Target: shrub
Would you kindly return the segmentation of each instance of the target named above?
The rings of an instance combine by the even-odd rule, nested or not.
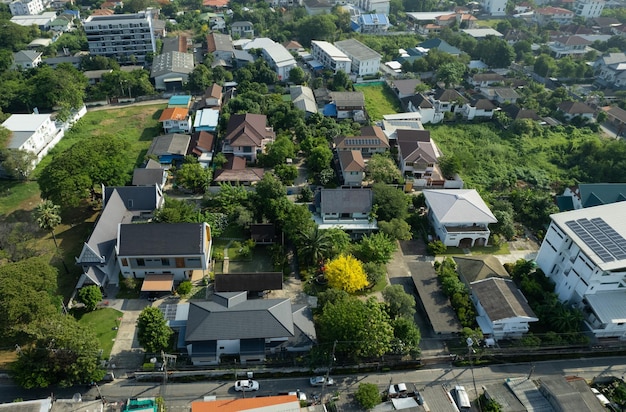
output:
[[[181,296],[187,296],[192,290],[193,284],[189,281],[184,281],[179,284],[179,285],[177,289],[177,293]]]
[[[447,247],[442,241],[438,240],[436,240],[428,243],[427,247],[429,254],[434,255],[439,255],[444,253],[447,251]]]
[[[79,300],[83,303],[88,311],[92,311],[96,308],[98,303],[102,300],[103,296],[101,291],[99,287],[94,285],[84,287],[79,290],[78,295]]]
[[[371,383],[361,383],[358,388],[355,394],[356,399],[364,409],[368,410],[381,403],[382,399],[380,394],[376,385]]]

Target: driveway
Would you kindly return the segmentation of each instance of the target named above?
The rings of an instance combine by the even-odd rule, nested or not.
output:
[[[109,306],[124,312],[119,326],[118,333],[112,349],[109,363],[109,367],[115,372],[116,376],[122,377],[130,372],[134,372],[143,364],[144,352],[138,342],[136,330],[136,322],[139,315],[144,308],[151,303],[144,299],[109,299]]]

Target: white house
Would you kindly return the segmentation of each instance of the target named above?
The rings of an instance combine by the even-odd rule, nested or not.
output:
[[[373,193],[371,189],[361,188],[356,188],[348,189],[339,188],[335,189],[322,189],[317,195],[315,200],[317,213],[313,216],[320,229],[340,228],[348,232],[354,236],[370,233],[378,228],[376,219],[371,215],[373,202]]]
[[[350,186],[361,186],[365,173],[366,163],[360,150],[345,150],[337,152],[343,185]]]
[[[466,248],[476,246],[487,246],[490,234],[489,225],[498,221],[475,189],[447,189],[445,190],[423,190],[428,210],[428,218],[435,232],[437,239],[442,241],[446,246],[450,246]]]
[[[283,81],[289,79],[289,72],[297,66],[295,59],[291,53],[281,44],[274,41],[268,38],[256,38],[245,45],[243,50],[261,49],[264,58],[272,69],[274,69],[278,76],[279,80]]]
[[[324,65],[324,67],[331,70],[336,73],[342,71],[349,74],[351,71],[352,62],[348,56],[332,44],[325,41],[312,40],[311,45],[311,53],[314,59]]]
[[[493,16],[503,16],[506,14],[506,10],[507,0],[481,0],[481,4],[483,11]]]
[[[605,1],[601,0],[577,0],[574,5],[574,11],[578,17],[580,16],[586,19],[591,18],[600,17],[605,5]]]
[[[562,302],[566,302],[582,310],[586,323],[596,337],[618,337],[626,339],[626,279],[623,274],[626,270],[626,203],[619,202],[564,212],[551,215],[551,223],[544,238],[536,259],[537,264],[549,279],[555,282],[555,292]]]
[[[2,126],[12,132],[7,147],[9,149],[21,150],[33,153],[36,157],[34,164],[36,165],[61,139],[64,135],[64,129],[57,127],[50,114],[12,114],[6,121],[2,123]]]
[[[349,57],[351,61],[351,72],[359,76],[373,75],[378,73],[382,56],[373,50],[357,40],[353,39],[346,40],[335,42],[335,46]]]
[[[20,68],[24,69],[28,69],[36,67],[42,62],[42,53],[36,51],[30,50],[22,50],[13,54],[13,60],[11,68],[15,69]]]
[[[463,117],[469,119],[467,120],[472,120],[477,118],[482,119],[492,119],[496,107],[490,100],[486,99],[477,99],[477,100],[469,102],[464,105],[462,109],[462,113]]]
[[[252,22],[248,21],[239,21],[231,23],[231,36],[238,38],[250,38],[254,37],[254,26]]]
[[[9,3],[9,8],[12,16],[25,15],[37,15],[45,10],[44,2],[41,0],[17,0]]]
[[[187,109],[176,107],[174,108],[167,108],[162,111],[159,121],[163,126],[164,131],[166,134],[171,133],[191,133],[191,117]]]
[[[477,312],[477,322],[483,334],[496,340],[504,339],[519,338],[529,330],[529,323],[538,321],[537,317],[532,310],[524,296],[512,280],[495,277],[490,277],[470,284],[471,297]]]

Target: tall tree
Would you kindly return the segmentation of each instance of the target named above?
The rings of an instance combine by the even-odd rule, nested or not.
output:
[[[386,263],[390,261],[393,254],[397,248],[397,242],[386,234],[380,232],[364,236],[356,247],[357,254],[363,261],[379,263]]]
[[[459,62],[451,62],[441,65],[437,70],[437,80],[444,83],[446,88],[452,87],[457,84],[461,82],[466,69],[466,66]]]
[[[96,309],[98,303],[102,300],[103,296],[99,286],[94,285],[90,285],[82,288],[79,290],[78,295],[79,301],[83,303],[88,311],[92,311]]]
[[[397,188],[378,183],[373,185],[373,202],[376,208],[376,215],[379,220],[390,221],[395,218],[404,219],[408,216],[408,198],[402,191]]]
[[[298,234],[299,252],[302,262],[307,265],[321,265],[324,261],[330,257],[333,247],[332,239],[329,232],[325,230],[320,230],[318,226],[313,227]]]
[[[367,164],[365,172],[368,179],[376,183],[386,183],[388,184],[400,181],[402,178],[400,171],[393,160],[389,155],[377,154],[372,155]]]
[[[0,162],[5,172],[12,178],[23,181],[27,180],[31,174],[34,168],[34,163],[37,157],[34,153],[25,150],[13,149],[2,149],[0,152]]]
[[[137,322],[137,330],[139,343],[143,346],[146,351],[150,353],[155,353],[168,348],[170,338],[173,332],[167,325],[163,312],[159,308],[153,307],[145,307],[139,315]]]
[[[58,245],[54,230],[61,222],[60,207],[49,200],[44,200],[34,209],[34,215],[37,223],[41,229],[51,233],[55,246],[58,251]]]
[[[411,295],[405,292],[403,286],[399,284],[390,285],[385,288],[382,293],[384,300],[387,305],[390,316],[393,319],[404,317],[412,320],[413,316],[416,312],[415,307],[415,298]]]
[[[332,260],[326,264],[324,272],[326,278],[330,286],[334,288],[343,290],[349,293],[352,293],[364,289],[368,284],[367,276],[360,261],[349,255],[341,255],[337,258]]]

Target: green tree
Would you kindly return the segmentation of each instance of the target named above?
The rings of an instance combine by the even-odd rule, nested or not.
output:
[[[438,158],[438,164],[442,173],[445,178],[450,179],[454,178],[455,175],[460,172],[462,167],[461,162],[459,158],[453,155],[446,155]]]
[[[364,262],[387,263],[390,261],[393,254],[397,249],[397,244],[395,240],[383,233],[380,232],[364,236],[356,247],[357,254]]]
[[[35,207],[34,216],[37,223],[41,229],[51,233],[55,246],[58,252],[58,246],[54,230],[61,222],[60,207],[49,200],[45,200]]]
[[[304,71],[300,67],[296,66],[289,71],[289,81],[299,85],[303,84],[306,80],[306,75]]]
[[[139,342],[148,353],[155,353],[168,348],[170,339],[174,332],[168,327],[162,311],[158,308],[154,307],[145,307],[139,315],[137,322],[137,334]]]
[[[395,319],[392,323],[394,330],[394,343],[393,345],[396,353],[405,355],[410,354],[414,356],[418,355],[420,351],[419,345],[421,340],[421,333],[414,321],[415,320],[404,317],[400,317]]]
[[[289,136],[281,135],[272,143],[268,144],[267,148],[267,153],[260,155],[259,161],[266,167],[273,167],[280,164],[284,164],[287,158],[295,158],[295,145]]]
[[[186,296],[190,294],[192,290],[193,286],[191,282],[189,281],[185,281],[181,282],[176,290],[179,296]]]
[[[196,92],[203,92],[209,88],[213,83],[212,72],[208,67],[203,64],[199,64],[194,67],[193,71],[189,74],[188,81],[186,86],[189,91]]]
[[[368,285],[367,277],[360,261],[349,255],[342,255],[328,262],[325,267],[324,274],[328,282],[329,286],[351,293],[361,290]]]
[[[365,172],[368,180],[371,180],[376,183],[386,183],[388,184],[401,181],[402,179],[401,173],[392,158],[386,154],[374,154],[367,163]]]
[[[373,185],[373,203],[376,209],[376,213],[379,220],[390,221],[395,218],[404,219],[408,216],[408,198],[402,191],[397,188],[378,183]]]
[[[405,292],[403,286],[399,284],[387,286],[382,292],[384,300],[387,305],[390,317],[393,319],[404,317],[412,320],[415,313],[415,298],[411,295]]]
[[[371,262],[362,263],[369,283],[369,287],[372,287],[381,282],[385,280],[387,273],[385,265],[381,263]]]
[[[3,169],[11,178],[22,181],[27,180],[31,174],[34,168],[34,162],[38,157],[33,153],[28,151],[16,149],[2,149],[0,152],[0,163]]]
[[[279,164],[274,168],[274,172],[283,183],[288,185],[292,185],[295,180],[298,176],[298,168],[294,165],[283,164]]]
[[[78,293],[78,297],[79,301],[83,303],[88,311],[92,311],[96,309],[98,303],[102,300],[103,296],[100,287],[95,285],[92,285],[81,288]]]
[[[443,242],[439,240],[434,240],[436,241],[429,242],[427,246],[428,253],[434,256],[442,254],[446,252],[447,248],[447,247]]]
[[[550,74],[554,74],[559,69],[554,59],[550,56],[546,54],[541,54],[535,61],[533,70],[537,75],[544,77],[549,77]]]
[[[311,228],[309,228],[297,234],[299,247],[298,249],[300,258],[302,263],[309,266],[320,265],[327,259],[330,258],[333,250],[333,240],[331,237],[331,232],[324,230],[320,230],[318,226]]]
[[[355,398],[364,409],[367,410],[374,408],[377,405],[381,403],[382,399],[380,394],[376,385],[371,383],[360,383],[358,388],[355,394]]]
[[[436,75],[437,80],[444,83],[446,88],[452,87],[458,84],[462,81],[466,68],[466,66],[459,62],[449,62],[451,63],[446,63],[438,67]]]
[[[501,68],[508,68],[515,58],[515,51],[512,46],[508,44],[505,40],[492,36],[488,36],[479,42],[474,52],[474,57],[477,57],[490,67]]]
[[[22,350],[16,362],[12,364],[11,375],[17,384],[24,388],[47,388],[54,385],[68,387],[86,382],[99,381],[104,377],[105,371],[100,368],[100,351],[99,342],[91,330],[80,325],[73,317],[58,314],[42,319],[38,322],[35,342]]]
[[[190,190],[196,193],[203,194],[207,191],[211,178],[211,169],[203,167],[197,160],[193,161],[187,161],[187,158],[184,163],[175,172],[175,177],[176,181],[179,186]]]
[[[319,173],[323,170],[329,168],[332,160],[333,154],[329,147],[326,145],[321,145],[313,148],[310,153],[306,160],[308,168],[314,173]]]
[[[410,240],[412,237],[411,228],[409,224],[404,220],[394,218],[389,222],[383,221],[379,221],[378,224],[379,230],[393,239],[400,240]]]
[[[59,108],[57,115],[57,119],[64,120],[69,116],[71,110],[76,110],[83,106],[83,102],[85,97],[85,92],[88,82],[87,78],[79,71],[70,64],[62,64],[53,69],[49,66],[45,65],[40,66],[35,69],[35,75],[28,81],[33,88],[33,93],[30,99],[33,105],[41,109],[50,109]]]

